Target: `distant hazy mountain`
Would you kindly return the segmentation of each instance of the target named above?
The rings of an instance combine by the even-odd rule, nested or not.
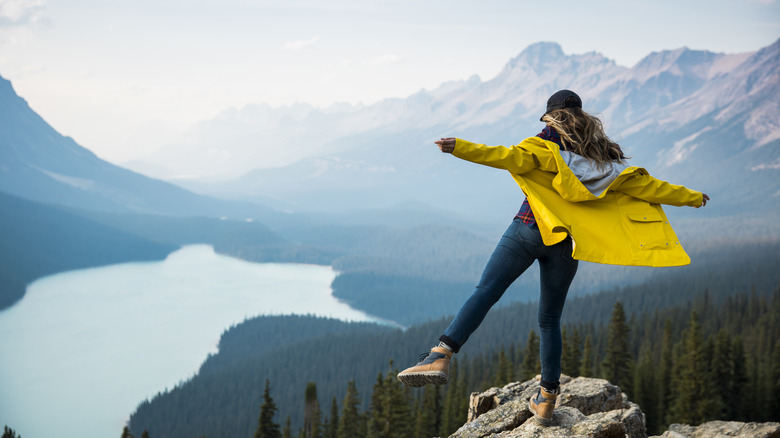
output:
[[[30,108],[25,100],[16,95],[10,82],[0,77],[0,191],[37,201],[93,210],[120,212],[153,213],[157,214],[248,217],[265,214],[268,210],[259,206],[227,202],[198,195],[168,183],[150,178],[103,161],[88,150],[80,146],[72,139],[58,133]]]
[[[431,142],[441,135],[454,135],[492,144],[514,144],[544,127],[538,120],[548,95],[561,88],[575,89],[583,98],[586,109],[603,115],[608,130],[634,158],[634,164],[648,168],[654,174],[711,193],[716,205],[751,207],[758,200],[777,211],[780,188],[780,103],[780,41],[754,53],[724,54],[684,49],[649,54],[632,68],[621,67],[598,53],[566,55],[556,43],[535,43],[510,60],[496,77],[484,82],[477,77],[444,84],[432,91],[423,90],[404,99],[389,99],[367,107],[340,105],[321,110],[301,105],[276,109],[265,106],[252,106],[223,114],[220,118],[200,124],[182,142],[147,158],[152,164],[170,168],[162,177],[177,175],[224,178],[249,170],[240,178],[224,183],[199,184],[197,179],[177,182],[196,191],[241,199],[255,199],[294,209],[321,209],[340,210],[356,206],[383,207],[408,200],[446,208],[458,206],[461,213],[496,213],[496,205],[519,204],[522,196],[504,174],[442,157]]]

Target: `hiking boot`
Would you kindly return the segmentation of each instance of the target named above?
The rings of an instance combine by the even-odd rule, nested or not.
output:
[[[450,359],[454,352],[442,347],[435,347],[431,349],[430,353],[421,355],[420,362],[415,365],[400,372],[396,377],[405,384],[412,387],[419,387],[428,384],[442,385],[447,383]]]
[[[557,397],[558,391],[549,392],[541,386],[538,393],[529,400],[529,409],[534,415],[535,420],[543,426],[548,426],[552,424],[554,409]]]

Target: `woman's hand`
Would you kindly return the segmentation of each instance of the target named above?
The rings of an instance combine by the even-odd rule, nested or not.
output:
[[[453,136],[448,138],[442,138],[435,142],[443,153],[452,153],[455,147],[456,140]]]
[[[708,195],[703,193],[702,203],[699,207],[695,207],[697,208],[705,206],[710,199]]]

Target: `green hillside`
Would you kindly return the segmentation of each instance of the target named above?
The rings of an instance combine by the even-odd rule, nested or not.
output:
[[[402,368],[415,362],[418,354],[430,348],[450,320],[441,319],[402,330],[304,317],[259,317],[234,327],[223,335],[219,353],[209,358],[194,378],[141,404],[131,418],[131,429],[137,434],[147,429],[151,436],[179,437],[204,436],[211,437],[250,436],[256,426],[265,379],[270,379],[273,396],[279,408],[278,422],[290,415],[294,431],[303,423],[304,390],[308,382],[316,382],[320,402],[325,406],[334,397],[340,402],[344,397],[348,382],[354,380],[364,411],[368,409],[378,374],[386,374],[390,360],[393,368]],[[656,329],[668,317],[677,331],[682,331],[692,309],[699,309],[702,316],[719,315],[706,306],[722,307],[726,303],[747,303],[738,305],[727,304],[726,308],[743,309],[739,327],[755,327],[770,307],[767,300],[780,284],[780,275],[776,268],[780,259],[780,243],[765,243],[720,248],[701,258],[702,262],[697,271],[670,271],[650,282],[570,299],[564,313],[564,324],[580,333],[580,352],[587,334],[591,335],[592,370],[604,359],[607,346],[606,330],[615,302],[621,301],[629,318],[632,356],[660,345],[662,334]],[[494,309],[457,358],[468,380],[463,386],[453,385],[460,398],[493,382],[490,358],[502,348],[513,349],[512,358],[517,359],[531,330],[536,329],[536,304],[517,303],[501,309]],[[754,362],[774,352],[774,344],[780,336],[773,322],[771,332],[763,331],[766,340],[759,356],[751,355]],[[733,327],[716,319],[707,323],[708,330]],[[752,290],[757,298],[745,299]]]

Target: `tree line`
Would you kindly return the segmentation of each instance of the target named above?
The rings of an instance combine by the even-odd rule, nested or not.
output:
[[[609,320],[601,324],[586,322],[564,326],[563,373],[572,377],[585,376],[603,378],[619,386],[645,412],[649,434],[660,434],[672,423],[699,424],[711,420],[780,421],[780,288],[771,296],[746,291],[717,303],[705,292],[688,303],[663,310],[648,310],[628,316],[620,300],[614,304]],[[348,381],[342,397],[332,396],[327,409],[321,407],[317,392],[317,382],[309,382],[301,389],[304,394],[302,425],[294,427],[289,412],[279,410],[271,394],[271,382],[267,379],[253,438],[419,438],[450,435],[466,421],[469,394],[518,380],[529,380],[540,372],[538,335],[531,329],[526,339],[475,355],[458,357],[452,361],[449,385],[414,389],[403,386],[396,378],[398,371],[391,360],[386,371],[377,374],[370,392],[361,396],[354,380]]]
[[[714,420],[753,421],[780,421],[780,289],[771,298],[745,293],[715,306],[705,294],[694,304],[662,312],[646,312],[627,319],[622,303],[616,302],[608,326],[595,328],[590,324],[568,327],[564,332],[563,372],[571,377],[586,376],[603,378],[621,387],[631,400],[639,404],[646,416],[648,434],[661,434],[672,423],[699,424]],[[379,375],[370,396],[370,408],[362,414],[355,410],[357,394],[351,381],[344,401],[342,415],[349,415],[352,423],[347,436],[332,426],[339,417],[334,398],[329,422],[321,423],[319,413],[310,416],[308,407],[306,425],[299,433],[299,438],[420,438],[450,435],[465,422],[469,393],[507,384],[515,380],[528,381],[540,372],[538,336],[532,329],[524,346],[518,343],[494,352],[453,362],[450,384],[446,387],[430,386],[415,390],[403,386],[396,380],[397,368]],[[592,340],[597,336],[606,340],[603,348],[598,348]],[[288,426],[280,437],[293,438]],[[687,321],[680,320],[683,313],[689,313]],[[307,389],[307,395],[316,384],[310,383]]]
[[[402,368],[413,364],[420,353],[428,350],[450,322],[450,317],[436,319],[401,330],[376,324],[354,323],[305,316],[264,316],[250,319],[226,331],[220,341],[218,353],[208,357],[196,376],[141,403],[131,417],[130,427],[136,434],[144,430],[171,438],[235,436],[249,436],[254,429],[265,380],[270,379],[276,401],[284,417],[289,416],[296,431],[304,425],[305,390],[308,382],[316,382],[318,394],[322,401],[342,400],[347,383],[352,380],[361,395],[360,408],[364,413],[370,409],[370,398],[378,371],[386,372],[388,360],[393,359]],[[769,299],[779,283],[777,244],[752,243],[752,252],[739,251],[709,262],[685,268],[665,270],[651,281],[584,296],[570,296],[564,312],[566,343],[578,347],[565,360],[578,360],[587,370],[581,375],[598,376],[607,350],[607,326],[617,301],[622,303],[627,319],[629,351],[633,359],[632,368],[649,367],[642,357],[649,351],[650,358],[657,361],[660,356],[665,319],[669,318],[675,343],[686,328],[693,310],[697,310],[705,340],[723,329],[733,345],[738,334],[746,353],[772,357],[765,346],[757,350],[751,339],[771,339],[741,332],[745,328],[735,322],[750,325],[758,322],[756,310],[761,299]],[[523,360],[538,361],[538,354],[532,357],[522,353],[529,342],[536,342],[529,332],[536,329],[537,303],[514,303],[501,308],[494,308],[458,356],[459,366],[469,378],[460,391],[465,404],[469,393],[495,384],[495,378],[484,373],[500,360],[500,351],[504,349],[504,373],[517,381]],[[716,324],[709,319],[714,312],[703,304],[726,307],[724,312]],[[748,358],[748,375],[756,375],[756,367],[767,368]],[[631,383],[619,382],[628,393],[633,394],[633,372]],[[641,404],[653,422],[652,408],[646,401]],[[441,391],[443,398],[457,383],[453,382]],[[564,365],[564,373],[576,375],[571,366]],[[755,285],[755,299],[751,299],[751,284]],[[644,401],[640,391],[635,400]],[[696,260],[708,260],[700,255]]]

